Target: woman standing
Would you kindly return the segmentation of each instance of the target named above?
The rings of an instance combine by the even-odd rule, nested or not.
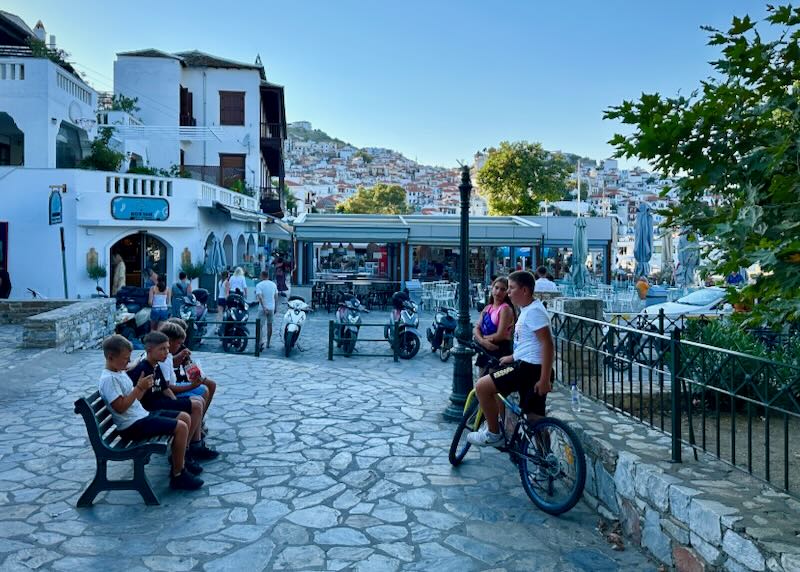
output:
[[[283,297],[286,297],[286,292],[288,289],[286,281],[286,277],[287,269],[290,268],[289,264],[282,259],[284,258],[279,256],[275,262],[275,274],[276,282],[279,294]]]
[[[233,276],[230,277],[228,281],[228,286],[227,295],[239,292],[245,299],[247,299],[247,285],[243,269],[241,267],[237,267],[234,271]]]
[[[120,254],[118,253],[112,257],[115,267],[114,267],[111,291],[112,296],[116,295],[118,291],[126,285],[126,266]]]
[[[149,293],[149,304],[151,307],[151,313],[150,317],[151,325],[151,331],[156,331],[161,323],[169,318],[169,313],[171,296],[164,277],[157,276],[155,285],[150,288]]]
[[[491,356],[498,358],[512,354],[512,339],[515,316],[510,302],[507,297],[508,281],[504,276],[494,279],[489,303],[482,311],[473,333],[476,341],[488,351]],[[487,360],[484,355],[479,355],[476,364],[481,370],[481,376],[486,375],[488,368]]]

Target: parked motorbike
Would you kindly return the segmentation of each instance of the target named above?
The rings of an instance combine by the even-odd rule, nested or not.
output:
[[[337,329],[338,339],[337,345],[341,348],[346,356],[350,356],[355,349],[357,338],[362,321],[361,316],[362,312],[369,312],[353,294],[345,294],[340,298],[337,310],[336,315],[338,325]]]
[[[454,345],[455,331],[457,324],[457,312],[454,308],[440,307],[436,309],[433,322],[427,330],[427,338],[431,345],[431,351],[435,352],[439,349],[439,356],[442,362],[448,361],[452,349]]]
[[[420,339],[418,331],[419,321],[416,304],[410,300],[408,294],[404,292],[396,292],[392,297],[392,309],[387,326],[385,326],[384,335],[391,345],[395,345],[395,331],[397,336],[397,352],[399,357],[403,359],[411,359],[417,354],[420,348]]]
[[[136,314],[122,302],[117,299],[117,305],[115,315],[115,333],[119,334],[133,343],[135,348],[143,347],[141,343],[141,337],[145,335],[149,330],[149,311],[147,314],[147,320],[141,326],[137,325]],[[109,297],[101,286],[96,287],[97,296],[103,298]]]
[[[247,324],[249,319],[249,305],[242,295],[234,293],[228,296],[226,300],[226,306],[223,316],[223,322],[221,330],[223,350],[227,352],[243,353],[248,345],[249,331]]]
[[[301,296],[290,296],[287,304],[288,308],[283,319],[283,332],[282,334],[284,342],[285,356],[289,357],[292,350],[297,343],[304,323],[306,321],[307,313],[311,311],[310,307]]]
[[[207,304],[209,296],[208,290],[201,288],[197,288],[187,295],[183,297],[180,312],[180,317],[189,325],[189,331],[186,332],[187,336],[187,340],[190,340],[190,349],[195,349],[201,342],[207,331],[207,317],[208,311]]]

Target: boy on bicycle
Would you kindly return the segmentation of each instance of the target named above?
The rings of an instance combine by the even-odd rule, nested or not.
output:
[[[513,355],[503,356],[499,363],[505,367],[482,377],[476,383],[475,390],[487,424],[477,431],[468,434],[467,440],[474,445],[501,447],[504,443],[504,438],[500,430],[498,418],[500,407],[495,396],[499,393],[505,396],[515,391],[519,393],[521,409],[531,417],[541,417],[545,415],[546,396],[551,390],[551,374],[554,358],[554,348],[549,316],[541,301],[534,299],[535,278],[529,271],[515,271],[508,276],[508,298],[520,311],[515,327]]]

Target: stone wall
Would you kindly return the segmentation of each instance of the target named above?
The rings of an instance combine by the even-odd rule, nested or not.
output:
[[[100,298],[74,303],[26,318],[23,325],[23,347],[42,348],[62,347],[67,352],[95,346],[105,337],[113,333],[115,329],[115,321],[116,303],[114,299]]]
[[[569,414],[568,396],[561,386],[550,402],[557,416],[569,422],[582,439],[587,455],[587,479],[584,500],[606,519],[619,522],[627,542],[643,547],[662,563],[680,571],[745,571],[800,572],[800,502],[793,498],[709,456],[701,455],[696,462],[689,447],[683,449],[683,463],[671,463],[671,437],[614,412],[595,402],[584,402],[581,413]]]
[[[576,383],[581,387],[581,382],[594,386],[602,373],[602,356],[598,349],[602,349],[603,341],[603,335],[602,328],[587,321],[565,319],[564,328],[558,335],[559,339],[565,341],[558,341],[556,369],[557,373],[557,379],[569,384]],[[595,298],[564,298],[559,301],[559,311],[570,314],[586,317],[593,320],[603,321],[603,302]]]
[[[70,300],[45,300],[37,299],[35,300],[4,300],[0,301],[0,324],[22,324],[28,317],[59,308],[75,303]]]

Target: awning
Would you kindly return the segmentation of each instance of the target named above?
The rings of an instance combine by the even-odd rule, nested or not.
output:
[[[232,220],[247,222],[269,222],[273,218],[264,214],[245,210],[235,207],[225,205],[215,200],[214,205],[216,209],[229,215]]]

